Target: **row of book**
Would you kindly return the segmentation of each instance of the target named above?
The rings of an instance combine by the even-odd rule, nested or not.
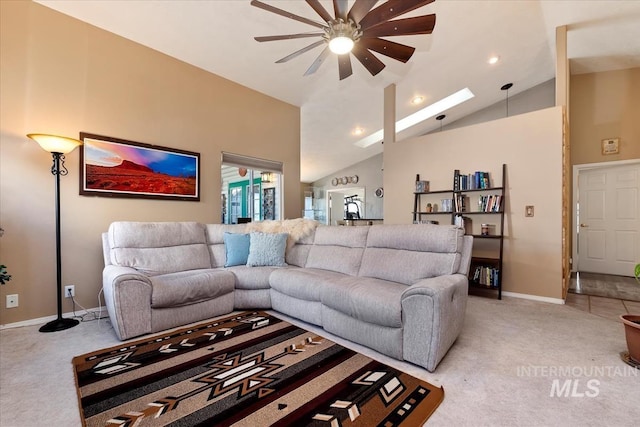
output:
[[[490,181],[489,172],[477,171],[472,174],[461,174],[459,169],[454,170],[453,190],[456,191],[468,190],[483,189],[491,188]]]
[[[485,266],[477,266],[475,269],[471,279],[474,283],[492,288],[498,288],[499,282],[499,270],[496,268]]]
[[[468,197],[461,194],[458,194],[454,199],[454,205],[453,207],[455,212],[467,212]]]
[[[478,199],[478,212],[500,212],[501,210],[502,199],[502,195],[497,194],[495,195],[490,195],[480,196]]]

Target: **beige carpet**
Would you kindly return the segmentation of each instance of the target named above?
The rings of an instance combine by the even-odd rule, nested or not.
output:
[[[621,361],[619,353],[626,348],[622,324],[569,307],[510,298],[500,301],[478,297],[470,297],[463,333],[433,374],[410,364],[393,360],[291,319],[284,320],[320,334],[333,341],[436,385],[445,384],[447,396],[428,422],[428,426],[559,426],[635,426],[640,416],[638,397],[640,389],[640,374]],[[1,427],[63,426],[80,426],[71,361],[72,357],[119,343],[109,325],[104,322],[88,322],[66,331],[42,335],[35,326],[0,331],[0,423]],[[551,395],[555,379],[563,386],[567,380],[576,389],[575,397]],[[593,391],[585,385],[591,380],[598,381],[596,396],[590,397],[584,392]]]

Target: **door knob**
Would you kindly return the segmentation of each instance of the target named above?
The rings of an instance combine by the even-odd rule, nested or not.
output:
[[[582,224],[581,222],[580,227],[584,228],[589,226],[588,225],[583,223]]]

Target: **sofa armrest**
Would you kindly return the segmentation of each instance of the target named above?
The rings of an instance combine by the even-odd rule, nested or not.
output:
[[[111,322],[118,337],[122,340],[151,332],[151,308],[152,288],[150,279],[145,275],[132,268],[107,264],[103,271],[103,288],[105,301]]]
[[[459,334],[462,328],[466,307],[468,288],[468,278],[460,273],[432,278],[424,279],[410,286],[403,292],[401,300],[403,321],[403,359],[424,367],[432,372],[451,346]]]

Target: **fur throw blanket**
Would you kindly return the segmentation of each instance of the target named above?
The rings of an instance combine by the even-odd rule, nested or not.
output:
[[[319,224],[317,221],[304,218],[295,218],[297,219],[277,220],[268,220],[257,222],[253,222],[247,223],[245,230],[247,232],[282,233],[287,233],[287,248],[291,248],[294,244],[312,233]]]

